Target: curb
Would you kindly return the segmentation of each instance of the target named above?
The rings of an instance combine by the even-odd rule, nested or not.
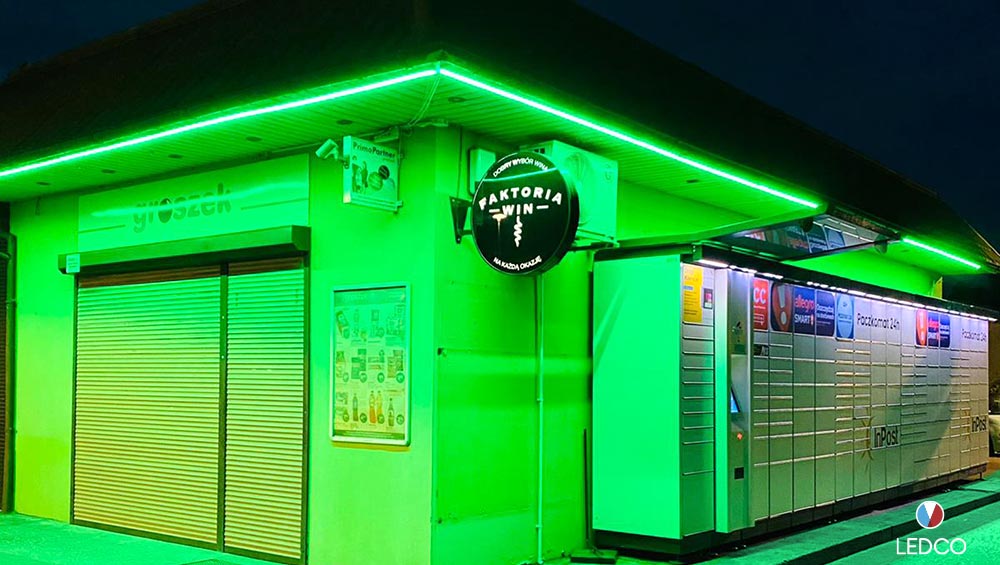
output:
[[[958,516],[1000,501],[1000,474],[990,479],[952,485],[947,492],[930,490],[900,501],[897,505],[880,513],[876,510],[863,515],[798,532],[785,537],[770,540],[760,546],[747,548],[707,561],[705,565],[751,563],[758,565],[823,565],[905,536],[921,529],[910,510],[903,510],[918,500],[935,499],[943,506],[947,517]],[[865,530],[865,519],[871,522],[868,530],[857,534],[857,530]],[[852,523],[856,525],[855,532],[844,526]],[[825,546],[822,541],[824,537],[831,538]]]
[[[736,557],[737,561],[745,558],[761,563],[765,562],[769,563],[793,565],[822,565],[889,542],[919,530],[921,526],[907,513],[899,513],[904,519],[864,534],[846,539],[833,545],[811,549],[795,558],[770,561],[760,554]],[[955,488],[952,492],[982,493],[980,497],[949,506],[945,503],[941,503],[948,517],[958,516],[1000,501],[1000,490],[977,488],[977,482]]]
[[[819,549],[792,559],[779,562],[790,565],[823,565],[834,561],[894,540],[921,529],[911,517],[904,522],[849,539],[835,545]],[[984,493],[986,495],[951,507],[946,507],[946,515],[950,517],[958,516],[996,502],[1000,500],[1000,493],[996,492]]]

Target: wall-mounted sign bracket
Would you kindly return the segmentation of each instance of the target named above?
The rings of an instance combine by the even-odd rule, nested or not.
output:
[[[569,248],[569,252],[580,251],[592,251],[610,249],[619,247],[618,242],[612,241],[596,240],[598,241],[590,241],[574,245]]]
[[[460,244],[463,237],[467,235],[471,235],[471,230],[465,229],[468,212],[473,202],[454,197],[450,197],[450,202],[454,233],[456,244]]]

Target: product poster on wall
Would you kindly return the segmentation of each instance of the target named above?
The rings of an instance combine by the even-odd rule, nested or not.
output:
[[[794,299],[793,304],[793,309],[794,313],[793,324],[794,332],[804,334],[815,334],[816,308],[815,291],[812,289],[796,286],[793,292]]]
[[[836,301],[836,338],[841,339],[854,339],[854,297],[844,294],[838,294]]]
[[[923,346],[928,346],[928,316],[926,310],[921,309],[916,311],[916,345]]]
[[[951,318],[948,314],[940,314],[939,327],[939,346],[942,348],[951,348]]]
[[[773,331],[787,332],[791,332],[793,327],[793,289],[792,285],[777,283],[771,286],[771,327]]]
[[[703,319],[703,310],[704,306],[703,297],[703,271],[701,268],[685,264],[683,267],[683,321],[690,323],[702,323]]]
[[[753,282],[753,329],[760,330],[766,331],[769,326],[769,284],[767,280],[755,278]]]
[[[332,334],[331,439],[337,441],[376,444],[409,445],[409,402],[410,394],[409,351],[410,347],[408,285],[387,285],[334,289],[332,299]]]
[[[835,335],[836,317],[836,301],[833,294],[825,291],[816,290],[815,319],[816,336],[822,336],[831,337]]]
[[[939,313],[935,312],[927,312],[927,345],[930,347],[939,347],[939,326],[940,322]]]

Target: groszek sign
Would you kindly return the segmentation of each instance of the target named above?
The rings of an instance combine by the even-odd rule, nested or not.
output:
[[[288,157],[124,187],[80,196],[78,210],[78,251],[91,251],[213,236],[290,225],[309,225],[309,160],[305,154]]]
[[[519,152],[501,158],[492,165],[478,184],[471,209],[472,235],[481,257],[493,268],[503,273],[521,275],[541,273],[556,265],[567,252],[575,238],[579,221],[579,203],[573,183],[544,155],[533,152]]]

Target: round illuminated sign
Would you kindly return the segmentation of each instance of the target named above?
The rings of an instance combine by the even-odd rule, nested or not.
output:
[[[532,152],[520,152],[501,158],[492,165],[477,186],[471,213],[473,238],[480,255],[493,268],[503,273],[519,275],[541,273],[557,264],[565,254],[575,238],[579,220],[579,202],[572,182],[545,156]]]

